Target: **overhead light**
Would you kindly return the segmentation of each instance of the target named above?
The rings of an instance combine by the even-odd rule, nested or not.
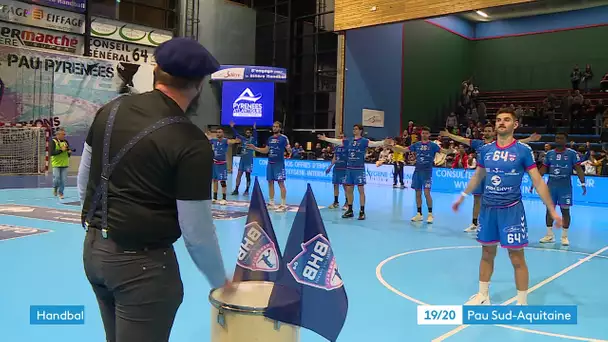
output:
[[[477,9],[476,13],[481,16],[485,18],[488,18],[489,17],[488,14],[485,13],[485,12],[478,10]]]

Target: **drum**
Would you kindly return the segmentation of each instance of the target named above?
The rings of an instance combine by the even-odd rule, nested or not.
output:
[[[212,305],[211,312],[211,342],[300,342],[299,327],[269,319],[263,316],[268,304],[275,283],[259,281],[246,281],[238,284],[237,290],[232,295],[225,295],[222,288],[213,290],[209,293],[209,300]],[[289,303],[285,303],[286,306],[298,305],[295,293],[290,297]]]

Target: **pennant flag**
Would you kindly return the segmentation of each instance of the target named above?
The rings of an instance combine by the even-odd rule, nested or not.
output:
[[[256,176],[250,203],[247,219],[241,244],[238,252],[237,263],[233,278],[233,282],[252,281],[267,281],[274,282],[278,277],[279,273],[284,267],[281,253],[263,196]]]
[[[344,325],[348,309],[348,298],[337,265],[335,257],[310,185],[309,186],[295,219],[286,245],[284,258],[286,265],[286,270],[282,272],[273,290],[265,316],[271,319],[306,328],[314,331],[332,342],[336,340]],[[299,299],[294,305],[292,294],[295,289],[299,294]]]

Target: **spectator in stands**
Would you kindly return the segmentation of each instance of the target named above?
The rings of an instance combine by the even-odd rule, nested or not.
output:
[[[454,111],[459,121],[464,122],[464,119],[465,121],[467,111],[462,102],[458,102],[458,104],[455,109]]]
[[[570,117],[569,119],[570,123],[569,128],[571,133],[574,127],[579,128],[579,120],[581,119],[584,100],[584,98],[580,92],[580,90],[575,90],[572,104],[570,108]]]
[[[595,126],[596,130],[595,130],[597,135],[601,134],[602,128],[603,118],[605,113],[608,113],[604,104],[603,99],[599,99],[597,104],[596,104],[594,108],[595,120]]]
[[[323,152],[323,148],[321,144],[322,143],[317,143],[314,150],[315,159],[320,159]]]
[[[409,135],[412,135],[414,131],[415,128],[414,123],[413,121],[409,121],[408,124],[407,130]]]
[[[583,161],[581,164],[584,170],[586,175],[597,175],[597,170],[601,165],[602,164],[596,160],[595,156],[595,152],[592,151],[588,160]]]
[[[593,72],[589,63],[588,65],[587,63],[586,68],[582,75],[582,81],[584,86],[584,90],[586,94],[587,93],[590,91],[589,87],[589,83],[590,83],[593,77]]]
[[[451,132],[454,128],[458,127],[458,119],[455,113],[453,112],[451,112],[448,116],[446,120],[446,124],[445,125],[447,130]]]
[[[484,102],[479,102],[477,109],[479,117],[479,122],[483,125],[485,124],[487,115],[487,110],[486,106]]]
[[[477,167],[476,153],[475,152],[471,152],[469,155],[468,159],[467,168],[475,170]]]
[[[454,157],[452,164],[452,168],[467,168],[468,166],[468,156],[466,152],[465,148],[466,147],[462,144],[458,146],[457,152]]]
[[[473,139],[474,135],[475,135],[476,127],[475,123],[471,121],[465,132],[464,137],[468,138],[469,139]]]
[[[404,130],[401,137],[401,146],[407,147],[411,145],[411,138],[409,134],[408,130]]]
[[[292,149],[291,159],[303,159],[304,157],[304,150],[300,145],[297,141]]]
[[[575,65],[573,70],[570,75],[570,78],[573,90],[579,90],[579,87],[582,75],[581,73],[578,65]]]

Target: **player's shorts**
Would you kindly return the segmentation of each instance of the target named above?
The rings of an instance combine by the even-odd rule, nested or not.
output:
[[[366,173],[365,169],[347,169],[346,171],[345,184],[348,185],[365,185],[366,183]]]
[[[346,182],[347,170],[345,169],[338,169],[334,168],[333,171],[332,180],[332,184],[345,184]]]
[[[414,170],[412,178],[411,188],[416,190],[429,189],[430,191],[432,184],[432,170]]]
[[[286,178],[286,173],[284,163],[268,163],[267,168],[267,180],[270,181],[284,181]]]
[[[228,164],[225,163],[221,164],[213,164],[213,171],[212,180],[219,181],[223,181],[227,180],[227,165]]]
[[[253,159],[251,158],[244,158],[242,156],[239,162],[239,166],[238,171],[244,172],[247,173],[251,173],[253,168]]]
[[[552,200],[555,205],[559,205],[561,207],[568,207],[572,206],[572,187],[550,187],[549,190]]]
[[[499,208],[493,207],[482,206],[479,217],[479,228],[477,234],[477,241],[484,245],[495,245],[499,243],[502,247],[515,249],[524,247],[528,245],[528,237],[526,216],[523,203],[519,201],[512,206]]]
[[[485,187],[485,176],[482,180],[481,178],[480,184],[476,187],[472,193],[475,196],[483,195]]]

